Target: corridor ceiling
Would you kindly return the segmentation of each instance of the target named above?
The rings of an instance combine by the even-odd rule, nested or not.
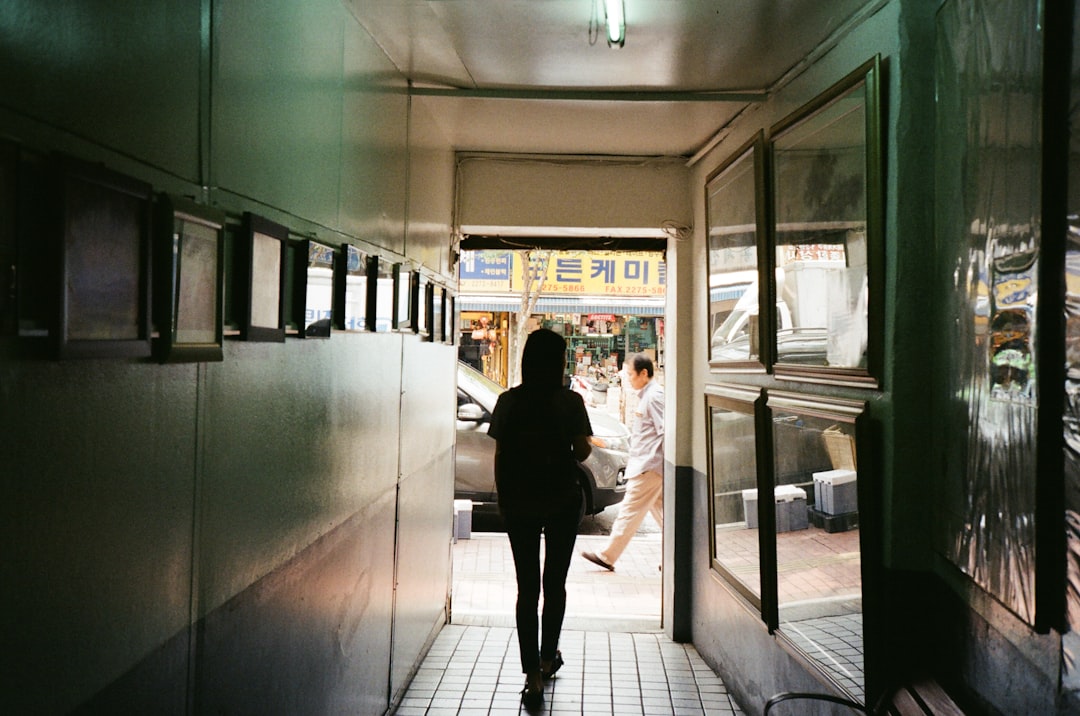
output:
[[[705,149],[729,121],[787,79],[808,58],[821,54],[856,21],[878,10],[885,0],[625,0],[626,46],[609,48],[603,31],[603,0],[345,0],[352,13],[414,87],[415,102],[430,113],[456,151],[692,157]]]

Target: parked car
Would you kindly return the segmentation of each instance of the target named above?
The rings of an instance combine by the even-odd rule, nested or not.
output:
[[[783,328],[777,331],[777,363],[816,365],[822,366],[827,365],[827,328]],[[712,346],[712,360],[746,361],[751,354],[757,355],[757,346],[751,350],[749,334],[742,334],[730,342],[722,344],[714,342]]]
[[[487,433],[495,403],[505,388],[464,363],[458,363],[457,443],[455,465],[455,499],[470,499],[476,512],[497,512],[493,465],[495,442]],[[580,464],[585,474],[589,490],[585,497],[587,514],[595,514],[620,501],[625,493],[625,474],[629,445],[629,431],[619,420],[605,413],[586,406],[594,434],[590,439],[593,448],[588,458]]]

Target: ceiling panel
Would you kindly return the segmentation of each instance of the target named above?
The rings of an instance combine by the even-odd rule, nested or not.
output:
[[[883,4],[882,0],[625,0],[626,42],[622,48],[608,48],[602,27],[603,12],[601,0],[345,0],[355,16],[399,70],[419,87],[443,92],[421,96],[456,150],[569,153],[692,155],[755,96],[759,97],[852,18]],[[604,92],[599,101],[581,101],[581,92]],[[634,93],[631,101],[614,101],[618,92]],[[650,93],[660,93],[661,101],[637,101]]]
[[[418,97],[413,102],[420,102],[435,120],[451,145],[457,150],[520,153],[642,155],[647,156],[690,156],[709,140],[745,104],[728,102],[599,102],[437,97]]]

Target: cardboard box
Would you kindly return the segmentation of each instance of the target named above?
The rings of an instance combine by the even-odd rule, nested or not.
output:
[[[471,539],[472,517],[472,504],[471,500],[454,500],[453,504],[454,508],[454,542],[458,539]]]
[[[747,489],[742,491],[745,520],[747,529],[756,529],[758,526],[757,495],[757,489]]]
[[[776,517],[776,528],[778,533],[783,532],[808,529],[807,496],[805,490],[791,485],[782,485],[775,488]]]
[[[784,532],[809,528],[806,498],[806,491],[792,485],[782,485],[774,488],[774,499],[776,507],[776,526],[777,532]],[[757,503],[758,498],[756,489],[742,490],[747,529],[754,529],[758,527]]]
[[[829,515],[836,515],[857,512],[858,508],[857,497],[857,474],[854,470],[846,469],[835,469],[831,470],[813,473],[815,494],[815,505],[818,510]]]

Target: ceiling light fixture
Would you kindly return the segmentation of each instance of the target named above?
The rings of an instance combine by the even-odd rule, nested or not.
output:
[[[608,45],[622,47],[625,42],[625,15],[624,0],[604,0]]]

